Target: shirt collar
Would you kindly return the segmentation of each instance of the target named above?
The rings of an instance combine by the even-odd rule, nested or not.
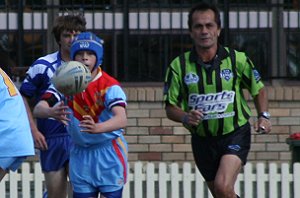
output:
[[[93,78],[92,81],[96,81],[98,79],[102,76],[102,70],[99,66],[97,69],[97,73],[95,77],[94,76],[94,80]]]
[[[228,51],[221,45],[218,45],[218,47],[216,57],[217,57],[220,59],[218,60],[222,60],[228,57],[229,55]],[[190,57],[189,58],[190,62],[194,62],[195,63],[199,62],[198,60],[199,58],[196,51],[195,46],[191,49]]]

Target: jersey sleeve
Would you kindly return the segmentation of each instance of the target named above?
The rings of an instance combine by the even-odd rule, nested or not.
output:
[[[47,90],[51,83],[50,84],[50,79],[53,75],[57,67],[61,64],[61,60],[59,52],[55,52],[42,57],[41,57],[34,62],[30,67],[26,73],[26,76],[24,80],[21,85],[20,90],[21,94],[25,96],[31,98],[35,97],[34,98],[38,101],[43,93]]]
[[[242,64],[244,65],[242,73],[242,84],[250,93],[253,97],[257,95],[258,94],[260,89],[264,87],[261,76],[259,72],[256,68],[253,63],[249,58],[250,57],[246,57],[245,62]]]
[[[59,102],[63,100],[63,96],[55,89],[53,85],[51,85],[47,91],[42,95],[41,100],[45,100],[49,105],[51,107],[52,107]]]
[[[169,104],[177,106],[180,104],[181,100],[181,96],[180,92],[182,83],[182,79],[181,75],[180,64],[179,58],[175,58],[167,69],[165,78],[164,87],[164,102],[167,104]]]
[[[106,94],[105,97],[105,106],[109,108],[107,109],[111,109],[115,106],[121,106],[125,108],[127,105],[126,100],[126,96],[124,92],[120,86],[118,85],[113,85],[108,89]]]
[[[50,81],[48,76],[46,72],[47,66],[43,64],[39,63],[35,64],[35,62],[28,70],[26,73],[26,76],[22,84],[21,85],[20,90],[21,94],[26,96],[30,98],[34,97],[35,93],[36,95],[37,93],[41,87],[48,87],[50,83],[48,82]]]

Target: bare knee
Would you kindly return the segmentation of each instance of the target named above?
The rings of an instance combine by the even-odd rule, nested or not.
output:
[[[45,181],[48,194],[48,196],[49,198],[66,197],[67,195],[68,183],[67,179],[67,175],[63,169],[62,169],[58,171],[53,171],[44,173],[45,177]]]
[[[229,185],[225,183],[219,182],[215,182],[214,185],[214,195],[218,198],[236,198],[236,193],[235,195],[234,187],[231,185]]]

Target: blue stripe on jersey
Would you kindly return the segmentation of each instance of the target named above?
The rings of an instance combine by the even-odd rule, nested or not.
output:
[[[61,63],[60,53],[56,52],[51,54],[50,54],[40,58],[34,62],[27,72],[27,75],[25,79],[20,88],[20,92],[24,95],[30,98],[34,97],[38,100],[42,94],[46,91],[50,84],[50,80],[52,77],[54,73],[57,68]]]
[[[53,65],[57,65],[58,61],[57,59],[55,62],[51,63],[46,60],[42,59],[37,59],[39,60],[35,61],[34,65],[38,65],[38,64],[47,66],[47,71],[49,68],[52,72],[53,73],[54,73],[57,67],[55,69]]]

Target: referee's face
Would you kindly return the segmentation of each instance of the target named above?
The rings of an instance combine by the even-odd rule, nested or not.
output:
[[[193,13],[192,18],[192,24],[190,34],[191,37],[194,41],[196,48],[208,49],[213,48],[217,48],[218,38],[219,35],[221,30],[215,21],[215,15],[213,11],[211,10],[207,10],[205,11],[197,11]]]

